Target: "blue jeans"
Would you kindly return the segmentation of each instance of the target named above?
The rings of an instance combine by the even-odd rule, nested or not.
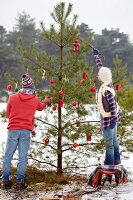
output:
[[[31,131],[29,130],[9,130],[8,132],[8,136],[7,140],[5,153],[3,162],[2,171],[2,178],[4,181],[9,180],[9,178],[11,171],[11,162],[14,154],[17,148],[18,148],[18,158],[17,175],[17,182],[24,182],[25,178],[25,175],[27,163],[28,159],[27,160],[28,152],[28,151],[30,147],[30,135]]]
[[[103,130],[104,135],[105,149],[106,147],[105,159],[104,164],[107,165],[112,165],[121,163],[120,158],[120,154],[119,145],[117,137],[117,124],[113,129],[109,128]]]

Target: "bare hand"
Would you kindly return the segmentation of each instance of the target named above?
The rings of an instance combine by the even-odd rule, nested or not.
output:
[[[46,101],[47,105],[49,105],[50,106],[52,101],[51,97],[47,96],[46,96],[44,100],[45,103]]]

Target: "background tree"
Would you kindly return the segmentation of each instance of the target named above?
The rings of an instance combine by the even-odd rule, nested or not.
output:
[[[16,63],[16,57],[14,53],[14,49],[10,45],[7,40],[7,33],[3,26],[0,26],[0,88],[6,87],[4,86],[7,85],[7,81],[4,77],[3,79],[5,73],[9,70],[10,70],[10,71],[14,69],[14,66],[16,66],[15,61]]]
[[[131,59],[133,55],[133,47],[129,40],[129,39],[128,35],[120,32],[119,29],[115,29],[107,30],[106,28],[102,30],[102,34],[101,35],[95,34],[94,37],[94,44],[97,48],[101,50],[102,53],[103,51],[106,59],[105,62],[105,66],[112,66],[112,61],[116,54],[126,63],[128,63],[128,65],[127,69],[128,73],[133,73],[132,64],[133,64]]]

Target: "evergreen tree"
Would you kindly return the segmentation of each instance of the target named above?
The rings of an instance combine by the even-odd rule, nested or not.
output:
[[[49,79],[51,84],[49,91],[48,90],[47,95],[51,96],[53,100],[53,106],[50,110],[50,112],[56,112],[52,114],[53,116],[54,124],[49,123],[46,117],[44,122],[44,120],[40,120],[49,126],[46,135],[53,142],[47,145],[47,151],[45,148],[45,152],[48,151],[48,147],[52,147],[53,152],[57,154],[57,174],[62,174],[63,170],[63,165],[64,161],[62,157],[64,152],[71,150],[77,146],[87,145],[86,141],[84,142],[81,140],[79,144],[75,143],[80,137],[85,138],[88,133],[92,130],[92,126],[88,124],[82,124],[85,118],[85,117],[89,115],[88,111],[84,106],[87,102],[91,103],[94,96],[95,90],[95,78],[92,77],[93,70],[85,61],[85,54],[92,49],[89,45],[90,41],[90,35],[85,41],[80,37],[78,29],[76,25],[77,19],[77,15],[74,15],[71,24],[68,19],[72,11],[72,6],[70,3],[67,8],[65,7],[65,3],[61,3],[55,6],[54,11],[51,15],[58,27],[56,31],[54,24],[52,25],[49,31],[46,30],[43,23],[40,24],[43,30],[43,39],[53,43],[56,48],[56,52],[58,53],[58,58],[52,55],[48,55],[44,50],[40,53],[36,51],[32,44],[27,52],[21,40],[19,42],[19,49],[22,54],[24,59],[30,61],[30,63],[27,67],[34,70],[37,74]],[[39,148],[38,153],[42,156],[44,150]],[[73,49],[73,45],[75,45],[77,49]],[[51,165],[56,167],[53,161]],[[41,91],[39,91],[38,95],[41,95]],[[57,109],[57,112],[51,110]],[[81,45],[79,47],[78,41]]]

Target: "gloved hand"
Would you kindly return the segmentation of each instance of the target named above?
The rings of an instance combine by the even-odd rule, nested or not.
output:
[[[98,55],[99,54],[99,50],[95,48],[93,50],[93,55]]]
[[[113,129],[116,125],[116,120],[112,120],[110,123],[110,128]]]

